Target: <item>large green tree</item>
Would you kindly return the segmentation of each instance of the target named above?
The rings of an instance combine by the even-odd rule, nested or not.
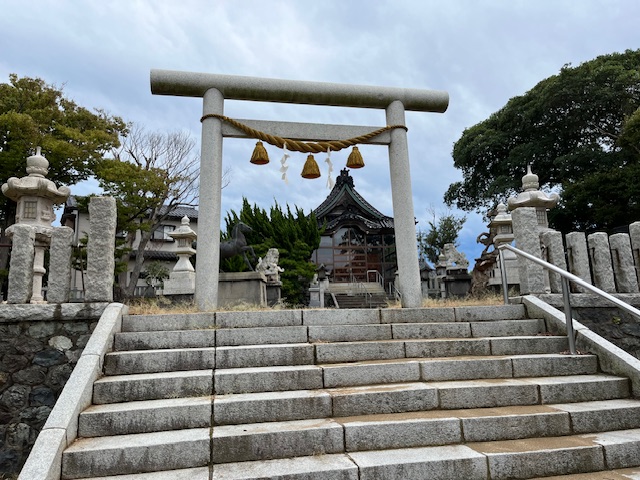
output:
[[[279,252],[279,266],[285,270],[281,273],[282,289],[282,295],[285,301],[293,305],[302,304],[310,281],[315,273],[316,266],[310,261],[312,252],[319,247],[320,239],[320,232],[315,215],[311,212],[308,216],[299,207],[294,207],[295,213],[287,206],[285,210],[277,203],[271,207],[269,212],[255,205],[251,206],[245,197],[239,214],[232,210],[225,216],[226,230],[223,234],[223,238],[230,237],[233,226],[240,221],[251,227],[252,231],[245,234],[249,245],[253,247],[257,256],[264,257],[269,248],[277,248]],[[242,271],[246,269],[243,261],[238,256],[221,262],[221,268],[225,271]]]
[[[42,146],[42,152],[49,162],[48,178],[58,185],[70,185],[88,178],[102,160],[104,154],[119,145],[119,135],[125,133],[127,128],[121,118],[109,115],[101,110],[92,111],[80,106],[65,96],[61,88],[46,84],[42,79],[25,77],[21,78],[11,73],[8,83],[0,83],[0,184],[4,183],[11,177],[22,177],[26,175],[26,158],[34,153],[37,146]],[[14,222],[16,204],[0,194],[0,229],[4,232],[5,228]],[[7,267],[8,249],[0,249],[0,273]],[[8,240],[0,234],[0,244],[7,244]]]
[[[550,223],[564,231],[575,228],[587,229],[598,228],[607,229],[640,219],[640,50],[628,50],[623,53],[604,55],[575,67],[566,64],[557,74],[542,81],[524,95],[512,98],[504,107],[484,121],[465,130],[453,149],[454,165],[462,171],[463,180],[451,185],[445,194],[445,202],[467,211],[476,210],[481,212],[520,190],[522,177],[528,163],[539,177],[541,186],[561,192],[561,205],[550,213]]]

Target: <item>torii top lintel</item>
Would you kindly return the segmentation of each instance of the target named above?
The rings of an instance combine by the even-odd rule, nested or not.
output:
[[[388,105],[397,100],[403,104],[405,110],[442,113],[446,111],[449,101],[449,94],[445,91],[329,83],[323,82],[284,80],[278,79],[152,69],[150,76],[152,94],[177,96],[202,97],[206,91],[213,88],[219,90],[225,99],[335,106],[385,109]]]

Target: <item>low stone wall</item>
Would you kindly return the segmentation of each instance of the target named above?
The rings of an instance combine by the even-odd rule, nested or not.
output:
[[[21,305],[0,304],[0,473],[17,473],[24,463],[39,433],[81,354],[107,303],[95,304]]]
[[[573,318],[594,332],[635,357],[640,359],[640,319],[618,308],[610,302],[591,294],[571,294],[571,301]],[[562,295],[558,294],[537,295],[538,297],[550,305],[562,311],[564,310]],[[615,294],[614,296],[640,310],[640,294]]]

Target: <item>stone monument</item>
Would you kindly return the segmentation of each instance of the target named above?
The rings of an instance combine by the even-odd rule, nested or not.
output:
[[[444,282],[446,297],[457,297],[466,296],[469,292],[471,288],[471,276],[468,272],[469,263],[465,255],[457,250],[452,242],[444,245],[443,252],[446,271],[446,274],[442,280]]]
[[[281,289],[282,283],[279,274],[285,270],[278,265],[279,257],[279,252],[277,248],[270,248],[264,258],[259,258],[256,268],[256,272],[262,273],[266,279],[267,305],[272,306],[281,301]]]
[[[46,271],[44,267],[44,253],[50,243],[53,229],[51,224],[55,218],[53,205],[64,203],[70,194],[70,189],[65,186],[57,188],[53,181],[47,179],[49,163],[41,153],[41,147],[37,147],[36,154],[27,158],[27,176],[21,178],[11,177],[1,188],[4,195],[17,203],[16,218],[16,224],[6,228],[7,237],[13,237],[18,225],[30,227],[34,234],[33,258],[29,261],[27,252],[18,253],[22,249],[31,248],[23,242],[32,242],[28,233],[21,234],[20,239],[14,238],[13,243],[16,250],[15,261],[13,254],[10,266],[9,290],[8,303],[21,303],[29,301],[33,303],[44,303],[42,292],[42,280]],[[14,289],[17,288],[16,275],[23,275],[28,271],[27,276],[32,275],[32,280],[29,292],[24,289],[27,285],[22,285],[19,293]]]

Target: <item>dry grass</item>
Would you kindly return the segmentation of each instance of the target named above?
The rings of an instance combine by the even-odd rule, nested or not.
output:
[[[160,296],[156,298],[136,298],[128,302],[129,314],[134,315],[180,314],[187,313],[195,313],[199,312],[197,306],[192,302],[183,302],[174,304],[165,297]],[[211,311],[249,311],[270,310],[302,308],[298,306],[293,306],[285,303],[281,303],[271,307],[264,307],[254,304],[244,303],[240,303],[235,305],[217,308]]]
[[[129,314],[136,315],[176,314],[185,313],[194,313],[198,312],[197,308],[192,302],[188,302],[172,304],[169,300],[164,297],[158,297],[156,298],[137,298],[130,300],[127,304],[129,308]]]
[[[422,306],[425,307],[448,307],[471,306],[491,306],[504,304],[503,296],[499,294],[487,294],[479,297],[474,297],[470,296],[459,298],[440,299],[432,298],[423,299]]]
[[[195,304],[191,302],[187,302],[172,304],[169,300],[164,297],[158,297],[149,299],[141,298],[132,300],[128,303],[129,309],[129,314],[136,315],[174,314],[189,313],[195,313],[199,312]],[[504,304],[502,294],[495,294],[491,293],[482,296],[444,299],[436,298],[429,298],[423,299],[422,307],[427,308],[468,306],[487,306],[500,305]],[[252,311],[282,309],[293,309],[306,308],[301,306],[282,303],[272,307],[262,307],[254,304],[244,303],[232,306],[219,308],[214,311]],[[388,305],[389,308],[400,308],[400,302],[396,302]]]
[[[424,298],[422,302],[422,308],[429,308],[455,307],[470,306],[495,306],[504,304],[503,296],[500,294],[488,293],[481,296],[472,296],[449,298],[445,299],[439,298]],[[388,305],[389,308],[401,308],[400,302],[396,302]]]

